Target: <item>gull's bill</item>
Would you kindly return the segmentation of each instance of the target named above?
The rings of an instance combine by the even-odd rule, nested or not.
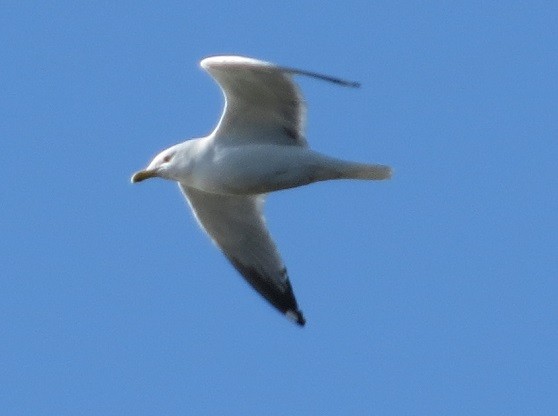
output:
[[[152,178],[157,176],[157,172],[153,170],[141,170],[143,171],[139,171],[132,175],[131,182],[134,183],[140,182],[146,179]]]

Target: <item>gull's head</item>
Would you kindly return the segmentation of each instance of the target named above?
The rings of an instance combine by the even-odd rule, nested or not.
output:
[[[134,173],[131,179],[132,183],[140,182],[146,179],[157,177],[167,179],[171,179],[175,176],[174,172],[176,169],[176,162],[175,157],[177,153],[176,145],[163,151],[153,159],[146,169]]]

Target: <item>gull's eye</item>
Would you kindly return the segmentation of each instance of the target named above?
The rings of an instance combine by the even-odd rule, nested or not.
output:
[[[172,155],[167,155],[163,158],[163,162],[165,163],[167,163],[172,159]]]

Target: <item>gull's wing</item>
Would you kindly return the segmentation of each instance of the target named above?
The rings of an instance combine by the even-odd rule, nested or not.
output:
[[[300,325],[304,325],[305,321],[301,311],[299,309],[285,267],[266,227],[262,211],[263,205],[263,196],[237,196],[212,194],[179,184],[201,226],[250,285],[255,289],[276,308]]]
[[[357,87],[359,83],[354,83],[312,72],[277,66],[268,62],[237,56],[214,56],[202,60],[200,64],[217,82],[221,88],[225,97],[225,108],[213,135],[215,139],[231,145],[253,144],[257,143],[266,144],[307,146],[304,131],[306,108],[302,94],[292,78],[293,74],[305,75],[333,82],[341,85]]]

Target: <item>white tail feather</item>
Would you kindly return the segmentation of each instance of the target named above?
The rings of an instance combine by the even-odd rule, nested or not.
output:
[[[392,170],[389,166],[383,165],[373,164],[346,163],[340,171],[341,178],[346,179],[378,180],[390,179],[392,175]]]

